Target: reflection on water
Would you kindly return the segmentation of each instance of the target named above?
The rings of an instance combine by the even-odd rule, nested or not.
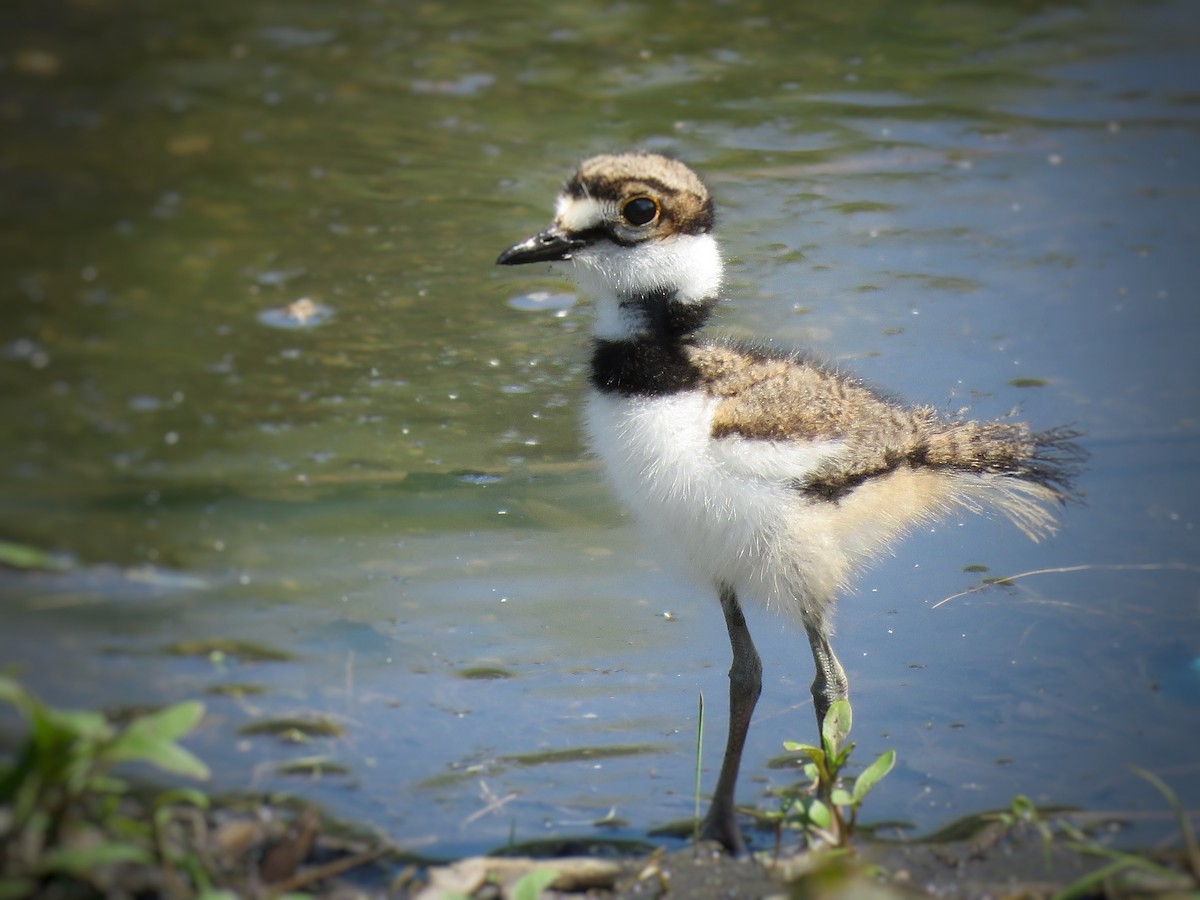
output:
[[[732,272],[722,331],[806,346],[911,399],[994,417],[1014,407],[1039,426],[1073,422],[1089,434],[1088,506],[1067,510],[1062,535],[1036,546],[990,520],[952,522],[908,542],[841,604],[838,645],[856,691],[856,732],[865,758],[894,746],[899,768],[871,797],[871,814],[928,829],[1014,796],[1114,810],[1161,807],[1124,766],[1153,767],[1194,807],[1200,782],[1189,738],[1200,732],[1197,596],[1197,317],[1195,304],[1197,20],[1184,3],[1126,7],[909,5],[900,13],[857,2],[800,14],[751,3],[678,17],[652,4],[494,11],[486,6],[209,5],[192,10],[97,4],[61,9],[18,3],[0,34],[0,112],[11,136],[0,155],[1,393],[7,436],[0,448],[0,537],[58,553],[58,571],[0,572],[0,655],[51,701],[119,708],[204,695],[211,711],[195,743],[225,788],[296,790],[429,852],[455,853],[548,834],[590,832],[595,821],[632,836],[689,815],[695,696],[723,697],[728,646],[709,596],[651,560],[580,447],[574,400],[583,381],[588,309],[550,275],[493,271],[495,253],[545,219],[544,203],[578,157],[635,144],[681,153],[711,179]],[[744,769],[743,802],[789,777],[766,766],[786,739],[807,739],[808,653],[790,625],[751,613],[767,679]],[[1043,572],[932,607],[989,577]],[[719,749],[710,741],[704,761],[710,784]]]

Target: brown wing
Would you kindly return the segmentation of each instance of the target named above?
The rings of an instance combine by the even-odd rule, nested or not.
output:
[[[1049,435],[1033,435],[1025,423],[940,420],[929,406],[907,407],[884,398],[854,380],[798,358],[773,356],[735,347],[714,345],[688,347],[688,353],[708,392],[719,400],[711,428],[714,439],[736,436],[751,440],[792,441],[842,440],[845,448],[799,488],[814,495],[835,498],[866,480],[904,466],[1011,475],[1043,483],[1048,480],[1044,468]]]
[[[766,355],[739,348],[715,345],[688,348],[692,363],[701,373],[706,391],[721,400],[713,422],[713,436],[718,438],[734,434],[754,440],[810,440],[861,438],[872,435],[891,444],[908,443],[903,436],[924,434],[935,421],[928,408],[907,408],[884,399],[852,379],[798,358]]]

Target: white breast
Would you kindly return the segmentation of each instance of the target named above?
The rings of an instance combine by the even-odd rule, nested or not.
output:
[[[615,491],[655,540],[655,549],[682,565],[686,572],[704,581],[728,583],[742,595],[805,618],[821,618],[820,605],[842,579],[845,566],[840,553],[829,555],[829,548],[800,546],[798,529],[806,515],[817,511],[788,483],[802,478],[841,447],[841,442],[771,442],[711,437],[711,422],[718,400],[694,391],[665,397],[631,398],[591,392],[586,419],[593,449],[604,463]]]

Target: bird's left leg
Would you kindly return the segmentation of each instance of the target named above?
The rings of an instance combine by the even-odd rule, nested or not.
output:
[[[848,681],[844,671],[833,651],[824,630],[817,626],[806,622],[805,627],[812,651],[816,674],[811,688],[818,727],[818,747],[825,718],[831,705],[837,700],[848,699]]]

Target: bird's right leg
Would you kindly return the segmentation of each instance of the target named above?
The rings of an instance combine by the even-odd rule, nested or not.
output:
[[[746,847],[736,820],[735,791],[742,753],[754,708],[761,692],[761,661],[753,642],[733,588],[721,585],[720,598],[734,657],[729,672],[730,685],[729,728],[726,747],[716,788],[701,831],[702,838],[717,840],[734,855],[745,855]]]

